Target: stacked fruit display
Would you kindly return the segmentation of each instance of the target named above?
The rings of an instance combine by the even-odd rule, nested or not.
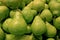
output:
[[[0,40],[60,40],[60,0],[0,0]]]

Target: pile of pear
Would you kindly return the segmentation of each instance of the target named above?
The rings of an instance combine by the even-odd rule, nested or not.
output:
[[[0,40],[60,40],[60,1],[58,0],[0,0]]]

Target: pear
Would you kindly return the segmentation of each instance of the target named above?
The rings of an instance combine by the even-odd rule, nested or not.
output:
[[[60,16],[60,3],[58,2],[56,1],[58,0],[51,0],[49,3],[50,10],[51,10],[53,15],[56,16]]]
[[[22,9],[22,14],[27,23],[31,23],[34,17],[37,13],[37,11],[35,10],[28,9],[24,9],[23,11]]]
[[[35,2],[34,0],[31,8],[38,11],[39,12],[40,12],[44,9],[45,5],[45,3],[43,1],[39,0],[35,0]]]
[[[37,36],[40,36],[46,32],[46,26],[44,22],[39,16],[35,16],[35,17],[32,23],[31,28],[33,34]]]
[[[49,37],[55,37],[57,33],[57,32],[56,28],[52,25],[50,23],[46,22],[46,29],[47,27],[46,36]]]
[[[53,16],[52,15],[51,11],[48,9],[44,9],[40,15],[41,18],[45,21],[51,22]]]
[[[60,7],[60,4],[59,6],[60,3],[58,3],[59,2],[52,0],[54,1],[50,1],[49,6],[51,11],[58,10],[60,9],[59,7]]]
[[[14,16],[8,19],[5,20],[5,22],[3,23],[4,26],[3,26],[4,29],[8,29],[7,31],[9,31],[11,34],[14,34],[14,35],[24,35],[26,32],[27,31],[27,25],[20,11],[18,11],[16,10],[16,11],[13,11],[13,10],[10,13],[13,13],[14,15]],[[9,24],[9,23],[11,23]],[[14,13],[15,13],[15,14]],[[11,19],[11,20],[10,20]],[[6,24],[7,24],[7,25]],[[4,27],[5,27],[5,28]]]
[[[45,4],[45,9],[48,9],[49,8],[48,4]]]
[[[59,30],[60,30],[60,17],[57,17],[54,21],[53,23],[55,27]]]
[[[0,6],[0,22],[6,18],[8,17],[9,13],[9,9],[5,6]]]

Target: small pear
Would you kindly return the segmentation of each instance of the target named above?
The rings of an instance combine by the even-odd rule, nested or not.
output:
[[[49,37],[55,37],[57,33],[57,32],[56,28],[52,25],[50,23],[46,22],[46,29],[47,27],[46,36]]]
[[[55,27],[59,30],[60,30],[60,17],[57,17],[54,21],[53,23]]]
[[[41,18],[45,21],[51,22],[53,16],[52,15],[51,11],[48,9],[44,9],[40,15]]]
[[[32,32],[34,35],[39,36],[40,36],[46,32],[46,26],[44,22],[39,16],[35,16],[35,17],[31,26]]]
[[[6,29],[7,28],[10,33],[16,35],[24,35],[26,33],[27,29],[27,25],[21,13],[22,12],[15,10],[17,11],[12,11],[9,13],[12,13],[13,12],[14,16],[8,19],[7,18],[3,24],[4,26],[2,27],[6,27],[3,29]],[[14,13],[15,13],[15,14],[14,15]],[[10,21],[10,19],[11,19],[11,20]],[[9,23],[10,23],[10,24],[9,25]],[[7,24],[7,25],[6,26],[6,24]]]
[[[34,17],[37,13],[37,11],[35,10],[28,9],[24,9],[23,11],[22,9],[22,14],[27,23],[31,23]]]
[[[49,3],[50,10],[51,10],[53,15],[56,16],[60,16],[60,3],[58,2],[56,1],[58,0],[51,0]]]
[[[53,38],[49,38],[46,40],[56,40]]]
[[[0,6],[0,22],[6,18],[8,17],[9,13],[9,9],[5,6]]]

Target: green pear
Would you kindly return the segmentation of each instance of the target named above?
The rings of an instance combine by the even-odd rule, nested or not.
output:
[[[2,0],[3,3],[7,6],[12,9],[17,9],[19,6],[19,0],[3,0],[5,1]]]
[[[40,36],[46,32],[46,26],[44,22],[39,16],[35,16],[35,17],[31,26],[32,33],[37,36]]]
[[[8,19],[7,18],[3,24],[4,26],[2,27],[6,27],[3,29],[7,29],[5,28],[9,29],[6,31],[8,31],[12,34],[17,35],[22,35],[26,33],[27,29],[27,25],[20,11],[18,10],[19,11],[15,10],[17,11],[12,10],[10,13],[15,13],[14,16]],[[10,21],[10,19],[11,19],[11,20]],[[10,24],[9,25],[9,23],[10,23]],[[6,26],[6,24],[7,24],[7,25]]]
[[[34,0],[31,8],[38,11],[39,12],[40,12],[44,9],[45,5],[45,3],[43,1],[39,0],[35,0],[35,2]]]
[[[22,9],[22,14],[27,23],[33,22],[32,21],[34,17],[37,13],[37,11],[35,10],[28,9],[24,9],[23,11]]]
[[[58,10],[60,10],[60,7],[59,9],[60,5],[59,6],[60,2],[59,4],[58,2],[53,0],[54,1],[50,1],[49,6],[51,11]]]
[[[60,30],[60,17],[57,17],[54,21],[53,23],[55,27],[59,30]]]
[[[7,17],[8,17],[9,13],[9,9],[5,6],[0,6],[0,22]]]
[[[40,15],[41,18],[45,21],[51,22],[53,16],[52,15],[52,14],[49,9],[44,9]]]
[[[46,22],[46,29],[47,27],[46,36],[49,37],[55,37],[57,33],[57,32],[56,28],[52,25],[50,23]]]
[[[60,16],[60,3],[58,2],[56,1],[58,0],[52,0],[54,1],[50,1],[49,4],[50,10],[52,11],[53,15],[58,16]]]
[[[49,38],[46,40],[56,40],[53,38]]]

